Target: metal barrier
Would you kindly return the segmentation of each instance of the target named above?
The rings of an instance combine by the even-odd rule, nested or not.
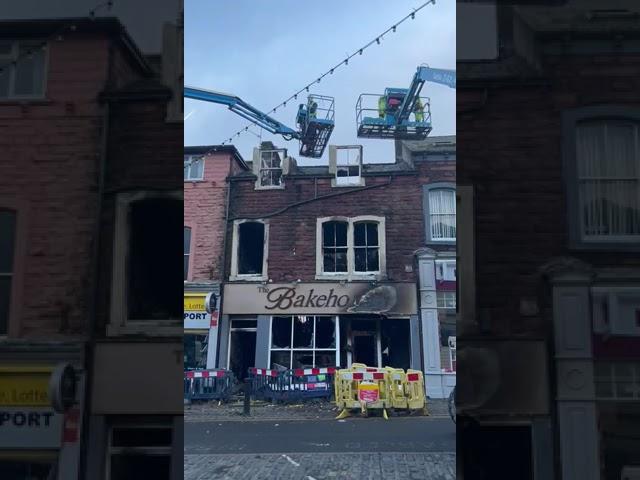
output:
[[[227,401],[233,393],[233,388],[236,382],[234,374],[229,370],[211,370],[192,370],[184,372],[184,397],[185,401],[203,401],[210,400]]]
[[[285,402],[300,401],[313,398],[331,398],[334,392],[334,377],[336,369],[331,367],[327,368],[297,369],[282,371],[253,368],[249,368],[249,375],[252,397],[256,399],[275,402]]]

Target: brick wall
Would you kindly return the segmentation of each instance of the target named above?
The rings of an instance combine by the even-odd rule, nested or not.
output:
[[[191,256],[189,271],[189,281],[208,280],[222,281],[222,247],[224,239],[225,211],[227,186],[226,178],[230,171],[230,166],[235,164],[230,153],[211,153],[205,157],[204,180],[195,182],[184,182],[184,219],[185,225],[192,228]]]
[[[416,173],[407,175],[395,175],[388,186],[389,176],[366,177],[366,186],[379,185],[379,187],[320,200],[312,201],[313,197],[338,192],[346,192],[345,188],[331,188],[331,178],[301,178],[285,177],[286,188],[282,190],[254,190],[255,178],[231,181],[231,203],[230,219],[248,216],[264,216],[297,202],[309,200],[306,204],[291,208],[280,214],[269,217],[269,229],[268,277],[276,282],[297,280],[313,281],[316,273],[316,218],[335,215],[351,217],[362,215],[377,215],[386,217],[386,257],[387,273],[390,280],[416,282],[416,267],[412,253],[423,244],[424,230],[421,205],[421,194]],[[227,275],[229,271],[231,255],[231,231],[229,227],[227,247]],[[411,265],[414,271],[406,272],[405,265]]]
[[[477,289],[478,317],[493,333],[512,334],[524,333],[543,334],[549,330],[549,296],[536,270],[552,257],[564,255],[576,257],[598,266],[640,265],[638,257],[624,253],[600,253],[569,251],[565,192],[562,177],[562,141],[561,118],[563,111],[570,108],[600,104],[617,104],[640,107],[640,78],[637,74],[640,58],[636,53],[615,55],[551,56],[545,58],[544,68],[548,75],[544,82],[504,85],[499,88],[467,87],[461,82],[458,89],[458,184],[475,184]],[[521,317],[519,301],[523,298],[537,298],[542,309],[541,315],[532,317]]]
[[[81,334],[86,326],[87,312],[87,288],[90,274],[88,261],[96,219],[96,181],[101,129],[100,107],[95,99],[106,81],[108,53],[106,36],[97,35],[68,36],[62,41],[49,43],[46,101],[16,103],[0,102],[0,206],[11,207],[10,199],[18,202],[19,217],[24,223],[24,235],[17,240],[24,245],[23,255],[16,256],[15,261],[18,274],[12,288],[21,294],[17,305],[13,305],[9,330],[11,336],[52,339],[62,335]]]

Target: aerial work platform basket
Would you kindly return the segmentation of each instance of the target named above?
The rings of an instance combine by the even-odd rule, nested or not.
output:
[[[362,138],[420,140],[426,138],[432,129],[429,97],[416,97],[411,99],[407,114],[401,115],[401,108],[408,92],[407,89],[386,88],[384,95],[372,94],[361,94],[356,105],[357,136]]]
[[[319,158],[323,154],[335,125],[334,120],[334,97],[318,95],[309,95],[308,99],[306,104],[300,104],[296,118],[296,122],[299,128],[300,148],[299,154],[306,157]]]

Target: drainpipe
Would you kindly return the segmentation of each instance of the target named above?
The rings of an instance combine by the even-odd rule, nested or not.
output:
[[[216,357],[215,362],[218,367],[222,367],[218,359],[220,355],[221,341],[222,343],[221,333],[222,329],[221,327],[222,315],[221,315],[224,298],[224,290],[223,286],[226,281],[226,260],[227,256],[226,254],[228,230],[229,226],[230,193],[232,183],[231,183],[228,178],[224,181],[227,185],[225,199],[224,231],[222,249],[221,264],[219,269],[221,273],[220,284],[220,292],[218,304],[218,311],[220,312],[219,316],[218,333],[216,341]]]
[[[105,189],[105,181],[108,145],[110,106],[106,101],[103,110],[101,142],[99,156],[96,219],[93,234],[93,248],[91,253],[89,298],[88,305],[88,338],[85,353],[85,382],[84,405],[82,419],[80,454],[80,478],[87,478],[88,459],[87,459],[90,442],[89,430],[91,414],[91,405],[92,397],[91,393],[92,381],[94,377],[94,358],[96,338],[97,313],[98,309],[97,305],[99,282],[99,267],[102,225],[103,200]]]

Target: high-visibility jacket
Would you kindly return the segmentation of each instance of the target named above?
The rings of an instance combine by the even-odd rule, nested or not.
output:
[[[378,101],[378,105],[379,115],[380,118],[384,118],[385,114],[386,106],[386,97],[382,96],[380,96]]]
[[[424,120],[424,108],[419,98],[417,98],[415,103],[414,105],[414,109],[415,121],[418,122],[423,122]]]

